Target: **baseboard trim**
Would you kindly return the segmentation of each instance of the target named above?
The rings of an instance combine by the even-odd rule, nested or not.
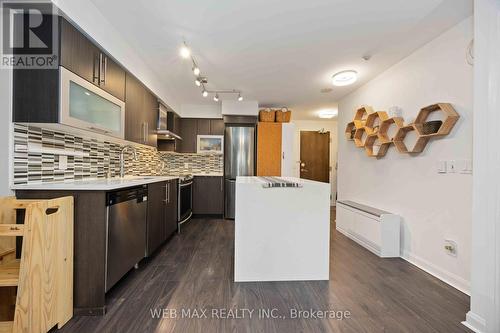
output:
[[[419,257],[407,251],[402,251],[402,259],[403,259],[414,265],[437,278],[464,293],[470,296],[470,282],[454,274],[444,270],[440,268],[426,260]]]
[[[469,311],[466,315],[466,321],[463,321],[462,324],[471,330],[477,333],[481,333],[486,332],[486,323],[484,319],[471,311]]]

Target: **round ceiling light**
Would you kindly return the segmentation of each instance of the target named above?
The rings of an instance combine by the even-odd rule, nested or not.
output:
[[[356,71],[352,70],[346,70],[337,73],[332,76],[332,84],[335,86],[346,86],[352,84],[357,81],[357,77],[358,75]]]
[[[324,119],[330,119],[336,117],[338,113],[337,110],[330,109],[326,109],[324,110],[320,110],[318,113],[318,117]]]

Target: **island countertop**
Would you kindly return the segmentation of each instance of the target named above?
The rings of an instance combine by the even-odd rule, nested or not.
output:
[[[272,281],[329,280],[329,269],[330,209],[330,184],[291,177],[281,178],[272,178],[276,181],[283,180],[300,184],[302,187],[263,187],[269,179],[256,177],[237,177],[236,182],[235,225],[235,242],[234,275],[235,281]]]

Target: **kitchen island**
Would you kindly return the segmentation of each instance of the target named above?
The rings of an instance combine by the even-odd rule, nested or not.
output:
[[[255,281],[329,280],[330,202],[330,184],[289,177],[280,178],[270,177],[238,177],[236,181],[234,278],[236,282]]]

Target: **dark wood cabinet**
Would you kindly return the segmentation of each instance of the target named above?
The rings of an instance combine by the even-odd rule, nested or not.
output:
[[[171,181],[148,184],[147,230],[147,255],[149,256],[161,246],[177,229],[177,180],[169,180]]]
[[[180,124],[180,135],[182,139],[179,143],[179,147],[178,151],[184,153],[196,153],[196,147],[197,125],[197,119],[191,118],[182,118]]]
[[[222,119],[189,118],[180,118],[180,124],[179,133],[183,140],[178,142],[176,151],[184,153],[197,153],[197,135],[224,135],[224,123]]]
[[[125,139],[131,141],[139,143],[145,143],[145,129],[144,124],[145,120],[144,115],[142,112],[142,107],[144,103],[144,93],[142,83],[131,75],[127,74],[126,79],[125,102]]]
[[[167,185],[167,196],[165,216],[165,237],[167,238],[176,232],[177,228],[178,200],[177,192],[178,186],[178,181],[176,178],[175,180],[171,180],[167,182],[166,187]]]
[[[203,119],[199,118],[201,119],[196,119],[197,123],[197,135],[210,135],[210,120],[208,119]]]
[[[224,121],[221,119],[210,119],[210,135],[224,135],[225,125],[224,126]]]
[[[66,19],[61,19],[60,30],[60,65],[99,87],[119,99],[124,101],[125,95],[125,70],[94,44],[89,39],[70,23]]]
[[[126,78],[125,101],[125,139],[131,141],[156,147],[157,143],[156,127],[158,112],[158,101],[155,95],[154,95],[146,89],[138,79],[131,75],[127,74]]]
[[[60,30],[60,64],[64,67],[88,81],[98,85],[99,77],[99,59],[101,51],[92,42],[65,19],[61,19]]]
[[[167,183],[165,182],[148,184],[148,194],[147,217],[147,233],[146,237],[147,255],[150,256],[166,239],[166,233],[165,228],[167,191],[166,189]]]
[[[223,190],[223,177],[215,176],[194,176],[193,197],[193,214],[204,215],[219,215],[223,214],[223,205],[224,201]]]
[[[146,134],[146,144],[152,146],[157,147],[157,136],[156,132],[157,128],[159,103],[155,95],[150,92],[146,87],[143,87],[144,90],[143,107],[144,120],[146,128],[145,132]]]

